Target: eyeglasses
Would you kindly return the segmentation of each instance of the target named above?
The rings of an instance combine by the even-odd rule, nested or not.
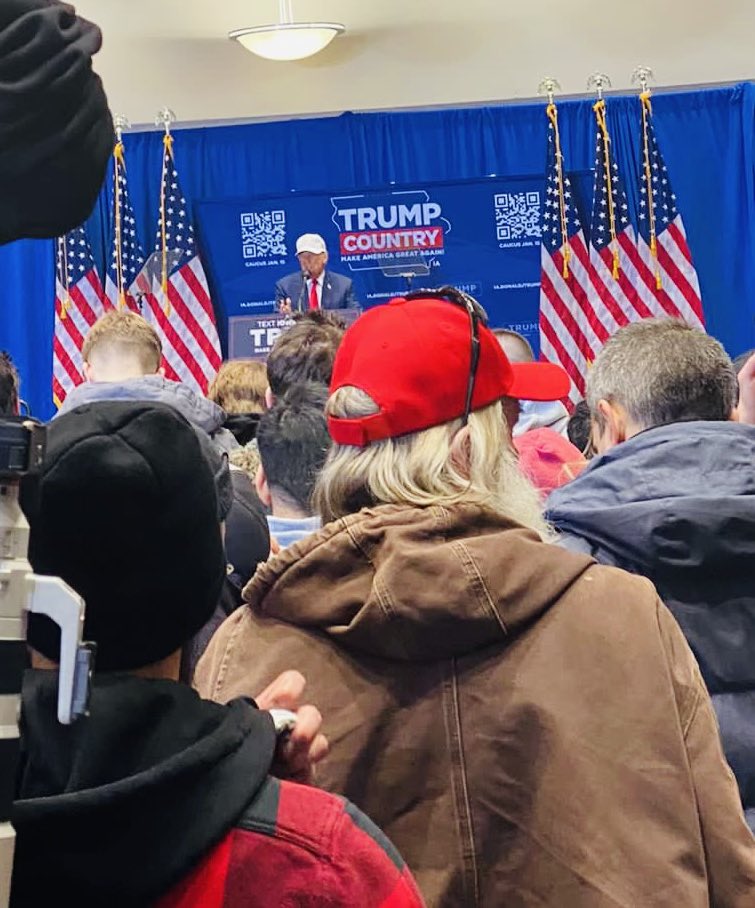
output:
[[[409,300],[418,299],[436,299],[444,301],[463,309],[467,312],[470,320],[470,369],[465,401],[465,407],[462,428],[468,424],[480,354],[480,347],[479,328],[480,324],[487,326],[488,318],[486,311],[475,299],[457,288],[450,286],[444,286],[431,290],[417,290],[405,295],[405,299]]]

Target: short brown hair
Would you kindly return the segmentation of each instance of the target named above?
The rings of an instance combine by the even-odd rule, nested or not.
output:
[[[224,362],[208,389],[207,397],[216,403],[229,414],[263,413],[265,409],[265,394],[267,386],[267,371],[264,363],[249,359],[240,359]]]
[[[330,383],[335,357],[345,331],[345,324],[337,317],[320,309],[297,315],[295,324],[278,338],[267,360],[267,371],[268,383],[273,394],[280,398],[291,386],[304,382],[315,382],[326,386]]]
[[[86,336],[82,349],[82,357],[85,362],[90,362],[95,349],[119,355],[137,356],[145,374],[149,374],[158,370],[162,357],[162,346],[158,334],[148,322],[136,313],[126,310],[115,310],[107,313],[96,322]]]

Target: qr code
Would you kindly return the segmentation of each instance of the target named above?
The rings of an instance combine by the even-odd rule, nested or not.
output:
[[[524,238],[541,238],[541,200],[540,193],[536,191],[516,193],[499,193],[494,196],[497,239],[501,241],[516,240]]]
[[[267,211],[246,213],[241,215],[241,224],[243,251],[243,259],[254,259],[275,256],[287,257],[286,242],[286,220],[285,211],[281,210]]]

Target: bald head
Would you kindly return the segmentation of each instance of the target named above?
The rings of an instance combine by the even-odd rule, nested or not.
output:
[[[527,339],[522,335],[515,331],[508,329],[495,329],[494,333],[502,349],[511,363],[524,363],[533,362],[535,358],[532,348]]]

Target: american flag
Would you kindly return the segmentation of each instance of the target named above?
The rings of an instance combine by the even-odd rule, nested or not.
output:
[[[541,354],[547,360],[560,363],[572,378],[571,400],[576,401],[584,395],[585,377],[595,350],[608,336],[591,302],[590,258],[584,232],[573,197],[571,185],[563,166],[556,107],[550,104],[547,111],[549,120],[547,154],[546,195],[542,226],[540,319]]]
[[[659,314],[680,318],[694,326],[704,328],[704,317],[699,283],[692,259],[681,214],[678,210],[666,165],[660,151],[653,126],[649,95],[644,92],[641,96],[643,126],[641,140],[641,192],[638,245],[641,282],[644,292],[652,298]]]
[[[57,240],[56,289],[53,347],[53,398],[56,406],[60,406],[70,391],[84,381],[83,364],[81,353],[84,340],[90,328],[109,306],[98,275],[84,228],[80,227]]]
[[[656,143],[649,116],[647,120],[647,187],[640,206],[638,236],[631,222],[625,189],[613,154],[605,116],[605,102],[595,104],[597,127],[594,196],[588,249],[563,166],[555,105],[548,105],[548,161],[546,179],[547,196],[543,216],[540,322],[541,348],[544,358],[561,363],[572,379],[571,402],[583,398],[588,368],[607,339],[619,328],[633,321],[654,316],[672,316],[702,327],[702,312],[699,287],[667,172]],[[649,198],[653,204],[651,222]]]
[[[599,335],[600,344],[592,351],[591,361],[604,342],[621,327],[631,322],[658,314],[648,303],[638,273],[639,260],[635,232],[630,218],[626,192],[612,150],[606,119],[605,101],[600,100],[594,106],[597,124],[594,193],[590,235],[590,255],[593,288],[591,296],[595,312],[605,331]]]
[[[151,280],[151,292],[144,297],[145,309],[144,314],[153,324],[162,340],[166,377],[186,384],[203,394],[219,369],[222,359],[220,344],[206,277],[197,250],[188,204],[181,189],[174,162],[172,137],[165,135],[163,166],[156,249],[146,266]]]
[[[136,295],[137,289],[134,285],[145,264],[145,256],[138,239],[136,221],[129,194],[126,164],[123,145],[119,142],[114,151],[113,209],[114,215],[112,252],[106,276],[105,292],[112,308],[125,307],[137,312],[141,311]]]

